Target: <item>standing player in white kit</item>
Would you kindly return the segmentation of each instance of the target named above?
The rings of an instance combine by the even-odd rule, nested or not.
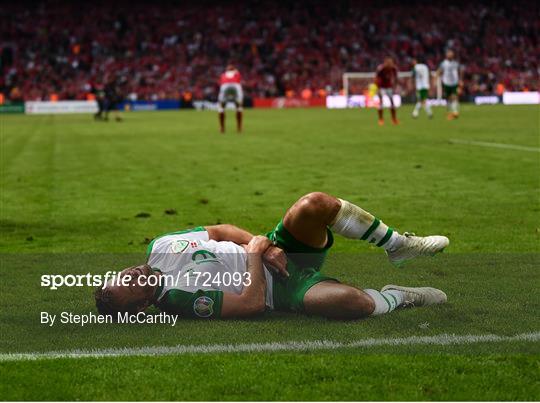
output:
[[[455,59],[455,53],[451,50],[446,51],[446,57],[439,67],[438,73],[442,81],[444,95],[448,103],[448,114],[447,116],[448,120],[458,119],[459,115],[458,89],[462,84],[462,66]]]
[[[416,102],[415,107],[412,113],[412,118],[418,118],[421,107],[423,107],[430,120],[433,116],[431,106],[427,102],[428,94],[430,86],[430,73],[429,69],[427,65],[423,63],[419,63],[417,59],[413,59],[412,62],[413,69],[412,71],[416,92]]]
[[[243,98],[243,92],[241,84],[241,76],[238,70],[233,65],[228,65],[225,72],[221,74],[219,83],[220,87],[218,98],[218,106],[220,129],[221,133],[225,133],[225,107],[228,102],[232,102],[235,104],[236,112],[237,132],[242,132],[242,126]]]

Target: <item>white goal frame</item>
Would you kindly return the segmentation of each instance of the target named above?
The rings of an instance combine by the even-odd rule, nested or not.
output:
[[[353,78],[368,79],[374,79],[376,75],[376,72],[345,72],[342,77],[343,81],[343,87],[344,95],[347,99],[349,96],[349,79]],[[442,99],[442,85],[441,81],[436,72],[431,72],[431,77],[436,79],[436,96],[438,100]],[[412,78],[412,72],[408,71],[409,72],[398,72],[398,79],[408,78]]]

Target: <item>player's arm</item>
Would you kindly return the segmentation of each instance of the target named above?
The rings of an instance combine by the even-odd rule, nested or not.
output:
[[[255,237],[249,232],[236,226],[229,224],[219,224],[221,225],[206,226],[205,228],[208,233],[209,239],[220,241],[229,241],[241,245],[247,245]],[[266,251],[264,258],[266,265],[283,276],[288,277],[288,273],[286,269],[287,261],[285,254],[281,248],[271,245]]]
[[[161,300],[154,302],[161,311],[189,318],[214,318],[243,317],[252,316],[265,310],[266,281],[262,263],[262,255],[271,244],[270,240],[262,236],[252,237],[252,239],[246,248],[248,252],[248,260],[247,275],[242,279],[244,286],[240,295],[225,292],[218,290],[206,290],[200,289],[194,292],[181,289],[173,289],[167,292]],[[190,279],[197,285],[197,278]]]
[[[229,224],[218,224],[220,225],[205,226],[205,228],[208,233],[209,239],[219,241],[228,241],[236,243],[241,245],[249,243],[253,237],[253,234],[245,230],[233,225]]]
[[[236,317],[246,317],[255,315],[264,311],[265,307],[266,282],[263,267],[263,255],[268,248],[272,245],[270,240],[263,236],[254,236],[246,247],[247,255],[247,271],[249,274],[249,282],[245,283],[242,293],[238,295],[224,292],[221,313],[221,318]]]

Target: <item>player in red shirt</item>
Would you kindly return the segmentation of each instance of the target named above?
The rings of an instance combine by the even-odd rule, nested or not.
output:
[[[396,65],[391,57],[386,57],[383,63],[377,67],[376,74],[376,84],[378,88],[378,93],[380,104],[378,109],[379,125],[384,125],[383,112],[383,98],[385,95],[389,98],[392,120],[393,124],[397,125],[399,122],[396,116],[396,112],[393,100],[394,87],[396,87],[398,71]]]
[[[241,76],[238,70],[233,65],[228,65],[225,72],[221,74],[219,83],[220,87],[218,98],[218,109],[221,134],[225,132],[225,107],[228,102],[234,102],[236,109],[237,132],[241,132],[242,128],[243,95],[241,83]]]

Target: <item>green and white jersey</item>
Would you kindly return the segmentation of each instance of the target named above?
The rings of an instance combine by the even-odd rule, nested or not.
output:
[[[442,70],[442,83],[447,86],[457,86],[459,83],[459,75],[460,65],[457,61],[445,59],[440,66],[440,70]]]
[[[417,63],[414,67],[412,72],[414,77],[416,90],[429,89],[430,87],[430,74],[429,69],[427,65],[422,63]]]
[[[156,295],[156,306],[163,311],[189,317],[220,317],[224,292],[237,294],[241,294],[245,285],[249,284],[250,278],[247,272],[247,253],[242,246],[232,242],[210,240],[205,227],[198,227],[193,229],[166,234],[153,240],[147,249],[148,263],[152,269],[162,273],[161,283]],[[269,308],[273,308],[272,286],[272,276],[268,270],[264,268],[267,283],[266,304]]]

